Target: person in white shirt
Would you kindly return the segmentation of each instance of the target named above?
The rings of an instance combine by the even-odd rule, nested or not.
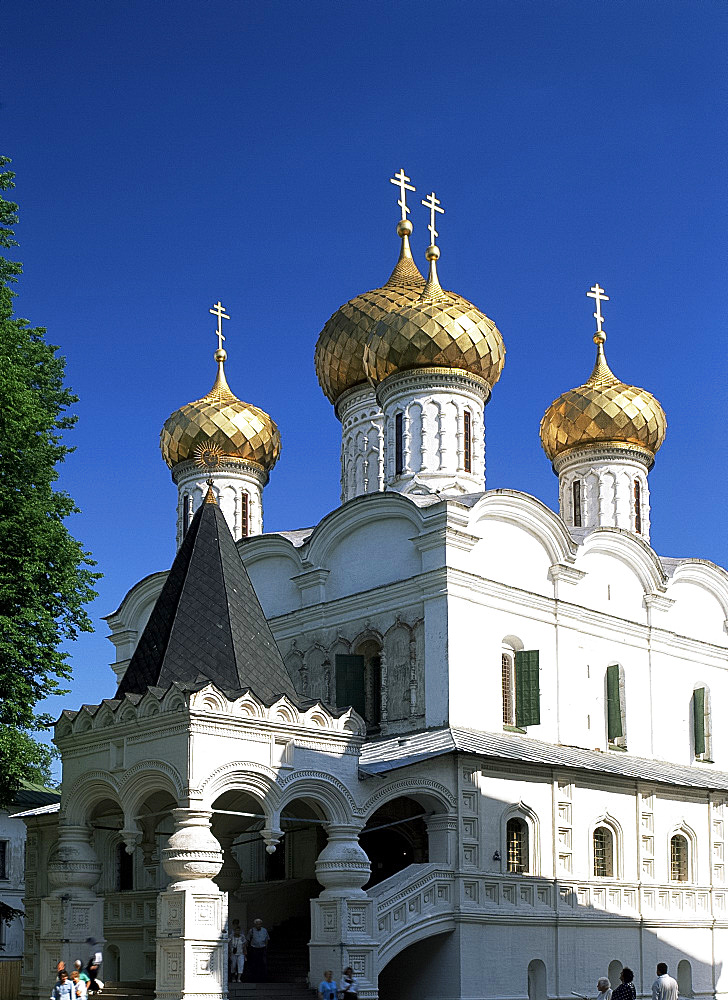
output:
[[[679,1000],[679,996],[678,985],[675,979],[668,975],[668,967],[666,963],[659,963],[656,968],[657,978],[652,986],[652,1000]]]
[[[349,1000],[352,998],[358,997],[359,991],[357,982],[354,976],[352,967],[348,967],[343,970],[341,984],[341,988],[344,1000]]]
[[[233,920],[229,940],[229,958],[230,982],[238,982],[242,981],[245,959],[245,954],[247,946],[245,937],[243,936],[239,920]]]
[[[253,982],[267,982],[267,948],[270,940],[270,936],[261,919],[257,917],[247,935],[247,953],[250,976]]]
[[[597,989],[598,991],[597,1000],[611,1000],[612,996],[612,992],[610,980],[605,977],[601,977],[597,983]]]

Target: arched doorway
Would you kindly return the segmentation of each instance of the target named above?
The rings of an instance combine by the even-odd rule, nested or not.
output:
[[[547,981],[546,966],[542,960],[536,959],[530,962],[528,966],[528,996],[529,1000],[547,1000]]]
[[[372,872],[371,879],[365,888],[369,888],[381,882],[412,864],[425,863],[429,860],[428,835],[426,820],[430,813],[413,798],[401,797],[384,804],[372,814],[360,836],[360,842],[370,861]]]

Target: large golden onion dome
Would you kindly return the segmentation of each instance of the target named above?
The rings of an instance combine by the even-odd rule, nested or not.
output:
[[[319,382],[325,394],[333,404],[345,390],[368,381],[363,364],[364,345],[379,320],[391,311],[413,302],[419,297],[425,282],[412,258],[409,241],[413,226],[407,219],[398,223],[397,232],[403,242],[399,258],[392,273],[384,286],[357,296],[343,305],[331,316],[320,333],[315,350],[315,367]]]
[[[262,410],[237,398],[228,386],[224,372],[225,350],[220,349],[214,353],[218,365],[218,372],[214,385],[208,394],[199,400],[189,403],[172,413],[161,430],[160,445],[163,457],[170,469],[183,462],[198,459],[206,446],[211,446],[222,461],[249,462],[267,472],[271,470],[279,458],[281,446],[280,433],[273,419]]]
[[[559,396],[546,411],[540,426],[540,438],[544,449],[551,462],[571,449],[596,446],[635,447],[649,454],[650,464],[665,438],[667,423],[665,414],[658,400],[646,390],[623,383],[612,372],[607,363],[604,351],[605,333],[600,330],[593,338],[597,346],[597,356],[594,368],[588,380],[582,385]]]
[[[459,294],[441,289],[437,275],[436,262],[440,255],[438,246],[430,246],[426,252],[431,267],[427,282],[416,302],[390,312],[380,320],[367,341],[364,352],[364,366],[368,379],[376,385],[396,372],[413,369],[433,368],[462,370],[485,382],[491,389],[499,379],[505,363],[505,346],[501,335],[494,322]]]

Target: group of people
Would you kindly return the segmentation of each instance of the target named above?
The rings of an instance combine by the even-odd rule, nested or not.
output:
[[[241,982],[247,959],[248,969],[247,980],[254,982],[267,982],[267,952],[270,936],[261,919],[257,918],[248,932],[244,936],[238,919],[233,920],[228,942],[229,954],[229,976],[230,982]]]
[[[52,992],[50,1000],[86,1000],[89,995],[98,995],[103,989],[104,984],[99,975],[102,958],[101,951],[94,950],[85,966],[79,958],[74,963],[74,967],[70,972],[66,969],[64,961],[60,961],[57,966],[57,979]],[[96,942],[90,938],[87,943],[95,947]]]
[[[630,968],[624,967],[620,974],[620,985],[612,990],[610,980],[605,977],[599,979],[597,984],[598,1000],[636,1000],[636,990],[634,984],[634,973]],[[678,982],[668,974],[668,967],[666,963],[659,963],[656,968],[657,977],[652,986],[652,1000],[679,1000]]]
[[[347,967],[343,970],[341,982],[338,986],[334,980],[332,970],[325,971],[323,980],[319,985],[317,994],[318,1000],[351,1000],[358,997],[359,992],[357,982],[351,967]]]

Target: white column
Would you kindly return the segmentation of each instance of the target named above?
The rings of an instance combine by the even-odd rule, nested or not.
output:
[[[368,384],[354,387],[343,394],[336,402],[336,413],[342,423],[342,447],[341,454],[342,470],[341,481],[342,485],[341,496],[342,503],[362,494],[378,492],[384,489],[383,478],[383,415],[373,388]]]
[[[210,831],[211,811],[175,808],[172,812],[176,826],[162,854],[164,869],[174,881],[159,894],[157,911],[156,1000],[178,1000],[182,997],[198,997],[207,1000],[223,1000],[227,995],[227,897],[213,881],[223,866],[222,848]]]
[[[484,407],[491,392],[487,384],[466,372],[455,369],[424,368],[394,373],[383,381],[377,389],[377,397],[383,409],[387,452],[385,459],[386,489],[402,492],[436,492],[452,496],[485,491]],[[397,474],[395,460],[396,438],[396,420],[398,412],[403,415],[403,471]],[[470,471],[466,470],[464,419],[466,411],[470,418]]]
[[[327,827],[328,843],[316,861],[316,878],[325,887],[318,898],[311,901],[310,982],[319,983],[326,969],[338,969],[350,964],[360,982],[359,996],[364,1000],[374,1000],[377,996],[377,944],[374,925],[374,901],[362,889],[370,877],[369,859],[357,840],[362,826],[332,824]]]
[[[91,842],[92,831],[86,825],[68,825],[63,823],[59,826],[58,843],[55,854],[47,867],[47,875],[51,893],[41,901],[41,933],[40,937],[39,978],[42,985],[55,980],[57,962],[62,959],[71,970],[74,962],[81,955],[85,961],[90,950],[87,940],[91,937],[97,941],[101,951],[103,940],[103,899],[95,893],[94,888],[101,875],[102,868]]]
[[[268,473],[252,463],[229,461],[224,463],[211,474],[202,469],[194,462],[181,463],[173,469],[172,476],[178,488],[177,531],[177,545],[181,545],[186,530],[208,491],[207,479],[212,479],[215,496],[235,541],[243,537],[263,534],[263,512],[262,501],[263,489],[268,480]],[[247,519],[244,512],[247,504]]]
[[[618,527],[631,532],[649,542],[650,516],[648,473],[654,460],[651,454],[637,447],[619,447],[611,445],[571,450],[555,460],[554,466],[559,478],[560,514],[573,536],[580,540],[588,531],[601,527]],[[575,526],[573,522],[573,485],[575,481],[581,482],[582,512],[582,526]],[[635,492],[635,482],[639,483],[641,530],[637,531]],[[588,489],[589,480],[597,476],[598,490]]]

